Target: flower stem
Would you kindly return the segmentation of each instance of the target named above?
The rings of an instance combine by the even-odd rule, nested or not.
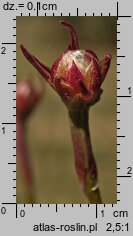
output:
[[[27,191],[27,199],[28,203],[34,203],[34,193],[33,186],[34,188],[33,177],[31,167],[29,161],[29,157],[27,152],[27,148],[25,140],[25,126],[24,122],[20,120],[21,121],[17,121],[17,133],[16,131],[17,136],[16,141],[17,149],[17,153],[18,159],[20,163],[20,166],[21,168],[24,181]]]
[[[75,163],[77,174],[79,177],[84,192],[87,196],[89,201],[89,203],[96,204],[102,204],[102,202],[98,185],[98,177],[96,165],[93,154],[92,149],[89,130],[88,119],[88,106],[86,106],[75,111],[71,110],[69,110],[69,114],[71,130],[72,139],[74,152],[75,159]]]

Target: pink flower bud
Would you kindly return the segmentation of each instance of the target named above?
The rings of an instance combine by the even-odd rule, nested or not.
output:
[[[67,27],[70,32],[71,36],[71,44],[69,44],[68,48],[54,63],[51,70],[43,64],[37,59],[32,55],[21,45],[22,52],[25,56],[49,83],[58,93],[67,106],[74,99],[83,101],[90,104],[94,103],[99,99],[102,92],[101,86],[103,82],[109,68],[111,59],[111,55],[107,54],[101,62],[98,59],[98,58],[94,52],[90,50],[83,50],[79,49],[78,39],[75,31],[71,24],[64,21],[59,22],[64,26]]]
[[[20,81],[22,82],[17,82],[16,91],[16,107],[17,119],[23,119],[27,117],[27,115],[31,113],[31,112],[34,108],[38,102],[41,96],[41,93],[37,92],[33,85],[32,85],[31,81]]]

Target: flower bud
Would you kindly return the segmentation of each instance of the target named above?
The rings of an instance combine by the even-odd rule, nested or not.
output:
[[[25,56],[33,65],[39,72],[57,92],[60,96],[66,105],[69,106],[71,102],[77,101],[81,101],[87,103],[91,105],[95,103],[99,99],[102,92],[101,85],[105,77],[110,66],[111,59],[111,55],[107,54],[101,62],[100,62],[98,58],[94,52],[90,50],[83,50],[79,49],[78,39],[75,31],[71,24],[64,21],[59,22],[64,26],[70,31],[71,37],[71,42],[68,47],[68,48],[54,63],[51,69],[42,64],[37,58],[28,52],[26,48],[22,44],[21,47],[22,51]]]
[[[38,93],[32,84],[31,81],[20,81],[22,82],[17,82],[16,89],[16,107],[17,119],[21,119],[22,120],[28,116],[32,111],[38,102],[41,94]]]
[[[109,67],[111,57],[110,55],[106,56],[106,60],[104,64],[104,68],[102,70],[102,67],[96,56],[94,56],[93,52],[85,50],[69,50],[64,53],[60,59],[55,62],[51,70],[51,78],[52,82],[56,87],[56,78],[62,78],[60,82],[63,89],[68,91],[70,97],[72,98],[76,95],[80,97],[80,98],[89,102],[99,93],[100,87],[103,81],[105,76],[102,75],[108,72],[107,71]]]

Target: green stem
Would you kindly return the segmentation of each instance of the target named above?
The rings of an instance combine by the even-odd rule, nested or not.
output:
[[[34,191],[33,187],[34,187],[32,171],[31,166],[29,162],[29,158],[27,150],[27,148],[25,140],[25,123],[20,120],[21,121],[17,121],[17,133],[16,131],[17,139],[16,137],[17,144],[16,142],[17,150],[17,159],[19,162],[21,168],[22,174],[27,191],[27,203],[34,203]]]
[[[70,122],[72,139],[74,152],[76,170],[82,185],[84,191],[88,198],[90,203],[95,204],[101,204],[102,202],[98,185],[98,177],[96,165],[93,154],[92,149],[89,130],[88,119],[88,107],[86,106],[79,110],[73,111],[69,111],[69,114]]]

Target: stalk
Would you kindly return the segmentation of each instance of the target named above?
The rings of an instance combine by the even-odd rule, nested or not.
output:
[[[20,120],[21,121],[17,121],[17,137],[16,141],[17,149],[17,156],[19,157],[18,159],[20,163],[20,166],[21,168],[24,181],[27,191],[27,199],[28,203],[32,203],[32,205],[35,201],[34,200],[34,188],[33,190],[34,185],[32,171],[29,160],[29,156],[28,155],[26,142],[25,135],[25,126],[24,122]]]
[[[88,119],[88,110],[89,110],[87,106],[86,106],[81,109],[74,111],[70,110],[69,113],[71,132],[72,140],[75,159],[75,163],[77,174],[79,177],[84,192],[87,196],[89,201],[89,203],[96,204],[102,204],[102,202],[98,185],[98,176],[96,164],[93,153],[91,143],[89,128]]]

